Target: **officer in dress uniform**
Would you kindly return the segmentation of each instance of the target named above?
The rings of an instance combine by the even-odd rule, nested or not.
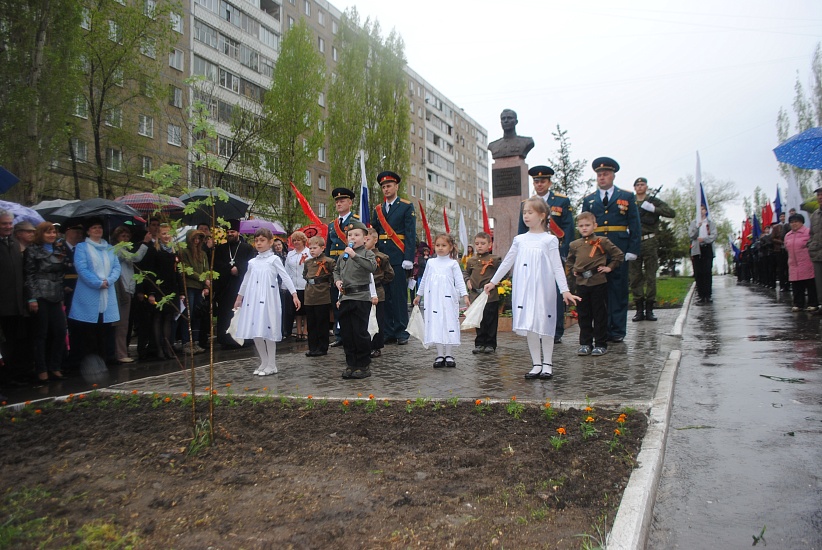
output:
[[[564,265],[566,257],[567,258],[570,242],[574,240],[574,220],[570,200],[566,195],[554,192],[550,190],[552,184],[551,177],[556,172],[548,166],[540,165],[531,168],[528,173],[533,179],[533,183],[536,195],[546,201],[550,213],[549,224],[552,232],[560,241],[559,253]],[[554,338],[556,343],[560,343],[564,332],[564,326],[565,304],[557,287],[557,321]],[[519,217],[518,234],[523,234],[529,231],[523,220],[521,204]]]
[[[647,178],[641,177],[635,180],[634,185],[636,200],[639,210],[642,234],[641,241],[641,252],[639,258],[629,264],[630,286],[636,305],[636,313],[631,321],[636,322],[645,320],[652,321],[658,320],[653,311],[656,294],[656,276],[659,265],[657,239],[660,217],[672,218],[676,215],[674,209],[657,197],[647,195],[648,183]]]
[[[371,221],[379,236],[379,250],[388,256],[396,277],[389,283],[384,285],[386,294],[385,305],[385,343],[407,344],[409,335],[406,329],[408,322],[408,298],[407,279],[413,264],[416,247],[416,220],[414,206],[407,200],[398,197],[397,192],[401,179],[399,175],[390,171],[383,171],[377,177],[377,181],[380,185],[384,196],[384,201],[375,207]]]
[[[593,161],[592,166],[596,173],[598,190],[583,199],[582,212],[593,212],[598,225],[595,233],[606,237],[624,252],[626,262],[608,274],[608,341],[617,343],[623,341],[627,331],[627,317],[629,293],[629,270],[627,262],[636,260],[640,252],[641,234],[641,223],[634,193],[614,186],[615,173],[620,169],[616,160],[606,157],[600,157]]]
[[[332,221],[328,225],[325,255],[335,261],[342,255],[348,243],[345,227],[354,220],[358,220],[359,216],[352,213],[351,209],[355,195],[351,189],[340,187],[333,189],[332,194],[337,212],[337,217]],[[342,344],[338,322],[339,311],[337,307],[339,295],[336,285],[330,285],[331,305],[334,318],[334,329],[335,339],[329,346],[336,347]]]

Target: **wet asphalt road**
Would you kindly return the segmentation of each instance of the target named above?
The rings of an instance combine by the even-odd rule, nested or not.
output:
[[[714,277],[714,304],[703,307],[691,306],[683,336],[683,355],[677,376],[671,423],[648,549],[750,548],[764,526],[767,548],[802,549],[822,549],[822,344],[820,340],[822,316],[790,312],[790,294],[779,294],[756,286],[738,285],[732,277]],[[792,383],[761,377],[803,378],[805,383]]]

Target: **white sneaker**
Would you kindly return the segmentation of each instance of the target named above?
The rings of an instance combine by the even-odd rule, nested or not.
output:
[[[818,310],[818,307],[816,306],[810,306],[806,308],[806,311],[810,312],[814,312]]]
[[[795,306],[790,310],[793,312],[797,312],[801,311],[802,308],[798,307],[799,306]]]

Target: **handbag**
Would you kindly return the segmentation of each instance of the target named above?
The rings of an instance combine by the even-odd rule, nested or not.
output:
[[[466,310],[464,314],[464,320],[461,325],[461,330],[465,330],[473,328],[479,328],[483,317],[484,309],[487,303],[488,295],[486,292],[481,292],[471,305]]]
[[[408,323],[407,330],[410,335],[418,339],[422,342],[424,348],[428,349],[429,346],[424,342],[425,330],[425,322],[422,314],[418,306],[414,306]]]

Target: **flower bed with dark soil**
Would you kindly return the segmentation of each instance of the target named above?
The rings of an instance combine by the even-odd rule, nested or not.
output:
[[[0,547],[89,548],[328,548],[446,548],[579,548],[584,539],[577,536],[610,526],[637,455],[647,420],[642,412],[592,409],[559,411],[531,404],[448,401],[387,402],[363,397],[344,402],[304,398],[221,398],[215,413],[215,443],[190,454],[192,431],[190,398],[158,396],[92,396],[0,414],[0,465]],[[596,431],[585,440],[581,424]]]

